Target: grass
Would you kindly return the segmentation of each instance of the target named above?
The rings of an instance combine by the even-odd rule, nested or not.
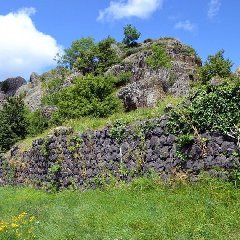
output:
[[[235,240],[240,239],[239,225],[240,221],[240,191],[231,184],[217,180],[206,180],[190,184],[177,184],[170,186],[166,186],[155,180],[140,178],[129,184],[124,184],[103,190],[90,190],[83,192],[64,191],[57,193],[47,193],[42,191],[29,188],[22,188],[8,187],[0,188],[0,220],[7,221],[13,216],[17,216],[25,211],[30,216],[34,216],[35,221],[32,230],[37,239],[52,240],[71,240],[75,239],[108,240],[120,239],[129,240],[139,240],[143,239],[150,240],[169,240],[173,239],[184,240],[192,239],[196,240],[211,239],[230,239]],[[3,233],[0,232],[0,240]]]
[[[176,97],[169,95],[160,101],[155,108],[140,108],[134,111],[128,112],[123,112],[116,113],[112,115],[107,118],[99,118],[85,117],[78,119],[74,119],[68,120],[62,125],[72,127],[75,131],[79,132],[83,132],[89,130],[94,130],[103,128],[107,125],[111,125],[111,123],[115,121],[123,118],[125,122],[130,124],[134,122],[139,120],[155,118],[160,116],[164,114],[164,110],[167,104],[171,104],[175,106],[182,101],[183,97]],[[24,151],[31,147],[32,141],[38,138],[43,138],[50,134],[54,128],[46,130],[41,134],[36,137],[28,137],[19,143],[19,147]]]

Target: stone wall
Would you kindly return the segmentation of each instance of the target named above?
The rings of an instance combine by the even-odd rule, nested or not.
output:
[[[208,171],[215,175],[226,177],[226,171],[240,166],[239,157],[239,150],[236,143],[232,139],[227,139],[217,134],[203,134],[196,137],[193,142],[179,149],[177,142],[177,137],[169,133],[167,126],[167,117],[164,116],[159,119],[137,123],[133,126],[125,128],[121,123],[118,127],[111,127],[96,131],[90,131],[83,133],[74,133],[71,128],[60,127],[55,129],[53,134],[44,139],[38,139],[33,142],[30,150],[22,152],[16,145],[7,155],[3,156],[0,162],[0,183],[4,184],[9,183],[32,185],[36,187],[51,188],[49,187],[66,188],[71,186],[78,189],[84,189],[90,187],[95,187],[105,181],[107,181],[114,177],[118,179],[129,180],[134,177],[154,171],[161,175],[162,179],[167,179],[173,174],[181,172],[193,179],[202,171]]]

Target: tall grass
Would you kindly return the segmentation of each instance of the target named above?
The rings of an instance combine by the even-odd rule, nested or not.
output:
[[[240,233],[239,229],[240,219],[240,191],[229,183],[213,180],[201,181],[197,183],[177,184],[170,186],[166,186],[155,180],[141,178],[136,180],[130,184],[124,184],[104,190],[90,190],[83,192],[79,192],[65,191],[53,194],[29,188],[20,188],[8,187],[0,188],[0,220],[7,221],[13,216],[25,212],[30,216],[34,216],[34,226],[33,233],[37,239],[46,240],[62,240],[77,239],[82,240],[89,239],[93,240],[98,239],[105,240],[122,239],[126,240],[130,239],[163,240],[186,240],[190,239],[199,240],[240,239]]]

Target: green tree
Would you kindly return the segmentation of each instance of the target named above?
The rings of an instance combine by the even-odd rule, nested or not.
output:
[[[81,38],[80,40],[73,41],[70,48],[64,50],[64,53],[61,57],[58,53],[57,59],[56,59],[59,65],[60,64],[71,69],[74,67],[79,70],[85,74],[91,72],[95,69],[96,65],[95,57],[96,53],[96,45],[93,38],[89,37],[85,38]]]
[[[108,68],[114,64],[118,63],[120,60],[116,53],[116,51],[112,48],[112,44],[114,44],[116,43],[115,39],[109,36],[109,37],[105,39],[100,41],[97,45],[97,52],[96,56],[97,62],[96,72],[99,74],[104,73]]]
[[[217,77],[225,78],[230,76],[231,74],[231,68],[233,65],[233,64],[229,59],[225,59],[224,56],[224,50],[221,50],[214,55],[212,55],[208,56],[207,60],[204,65],[200,70],[200,78],[203,83],[206,83],[212,79],[212,77],[219,76]]]
[[[135,41],[138,40],[141,34],[135,27],[130,24],[127,24],[124,28],[124,36],[123,43],[129,45],[127,46],[133,45],[137,42]]]
[[[7,99],[7,102],[3,105],[3,109],[0,112],[0,152],[4,152],[10,149],[11,146],[21,139],[25,138],[27,134],[27,129],[26,110],[23,101],[21,97],[11,97]]]

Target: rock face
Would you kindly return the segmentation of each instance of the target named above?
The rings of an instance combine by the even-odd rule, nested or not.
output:
[[[35,73],[32,73],[30,77],[30,80],[28,84],[23,86],[17,90],[16,95],[17,96],[21,94],[22,94],[26,97],[24,97],[24,102],[27,107],[32,111],[33,111],[39,108],[41,104],[41,100],[43,95],[42,89],[41,85],[42,87],[41,77]]]
[[[32,111],[34,111],[40,108],[42,104],[42,99],[45,94],[45,89],[43,85],[48,82],[51,81],[62,79],[62,83],[58,86],[60,90],[73,84],[73,79],[79,76],[81,76],[81,74],[77,72],[74,72],[70,73],[58,68],[53,70],[52,70],[41,75],[34,73],[31,74],[29,83],[28,84],[21,87],[20,87],[16,93],[16,95],[24,94],[24,102],[28,108]]]
[[[183,44],[178,40],[170,38],[164,38],[154,41],[146,41],[138,47],[139,51],[130,55],[130,56],[124,59],[122,63],[114,66],[108,70],[107,74],[111,74],[118,75],[124,72],[132,72],[132,77],[131,82],[121,89],[118,94],[118,97],[124,101],[125,107],[128,111],[136,108],[146,106],[152,107],[167,93],[171,93],[177,96],[187,95],[189,91],[191,82],[197,81],[197,68],[201,65],[201,61],[195,54],[193,49]],[[146,63],[146,58],[152,54],[151,46],[154,44],[160,44],[165,46],[166,52],[170,57],[172,66],[170,70],[162,68],[155,70],[151,69]]]
[[[240,67],[238,67],[236,71],[236,74],[239,78],[240,76]]]
[[[32,147],[27,151],[22,151],[16,146],[11,149],[11,151],[0,159],[0,181],[3,184],[9,183],[20,184],[30,184],[37,187],[47,188],[49,187],[66,188],[70,186],[80,189],[85,189],[91,187],[96,187],[100,180],[105,179],[107,182],[109,176],[113,176],[119,179],[130,180],[134,177],[154,171],[166,179],[175,174],[182,173],[193,180],[203,171],[207,171],[209,174],[222,177],[227,177],[227,172],[240,167],[239,148],[234,140],[226,138],[218,134],[204,134],[195,138],[193,142],[186,145],[179,149],[177,142],[177,137],[170,133],[167,126],[168,118],[164,115],[162,118],[141,122],[136,125],[124,128],[124,132],[119,139],[110,128],[82,133],[74,133],[73,129],[65,127],[59,127],[50,135],[44,139],[38,139],[32,142]]]
[[[0,108],[5,101],[7,97],[9,97],[14,96],[19,88],[26,85],[26,83],[27,83],[25,79],[21,77],[18,77],[14,78],[9,78],[0,83]]]

